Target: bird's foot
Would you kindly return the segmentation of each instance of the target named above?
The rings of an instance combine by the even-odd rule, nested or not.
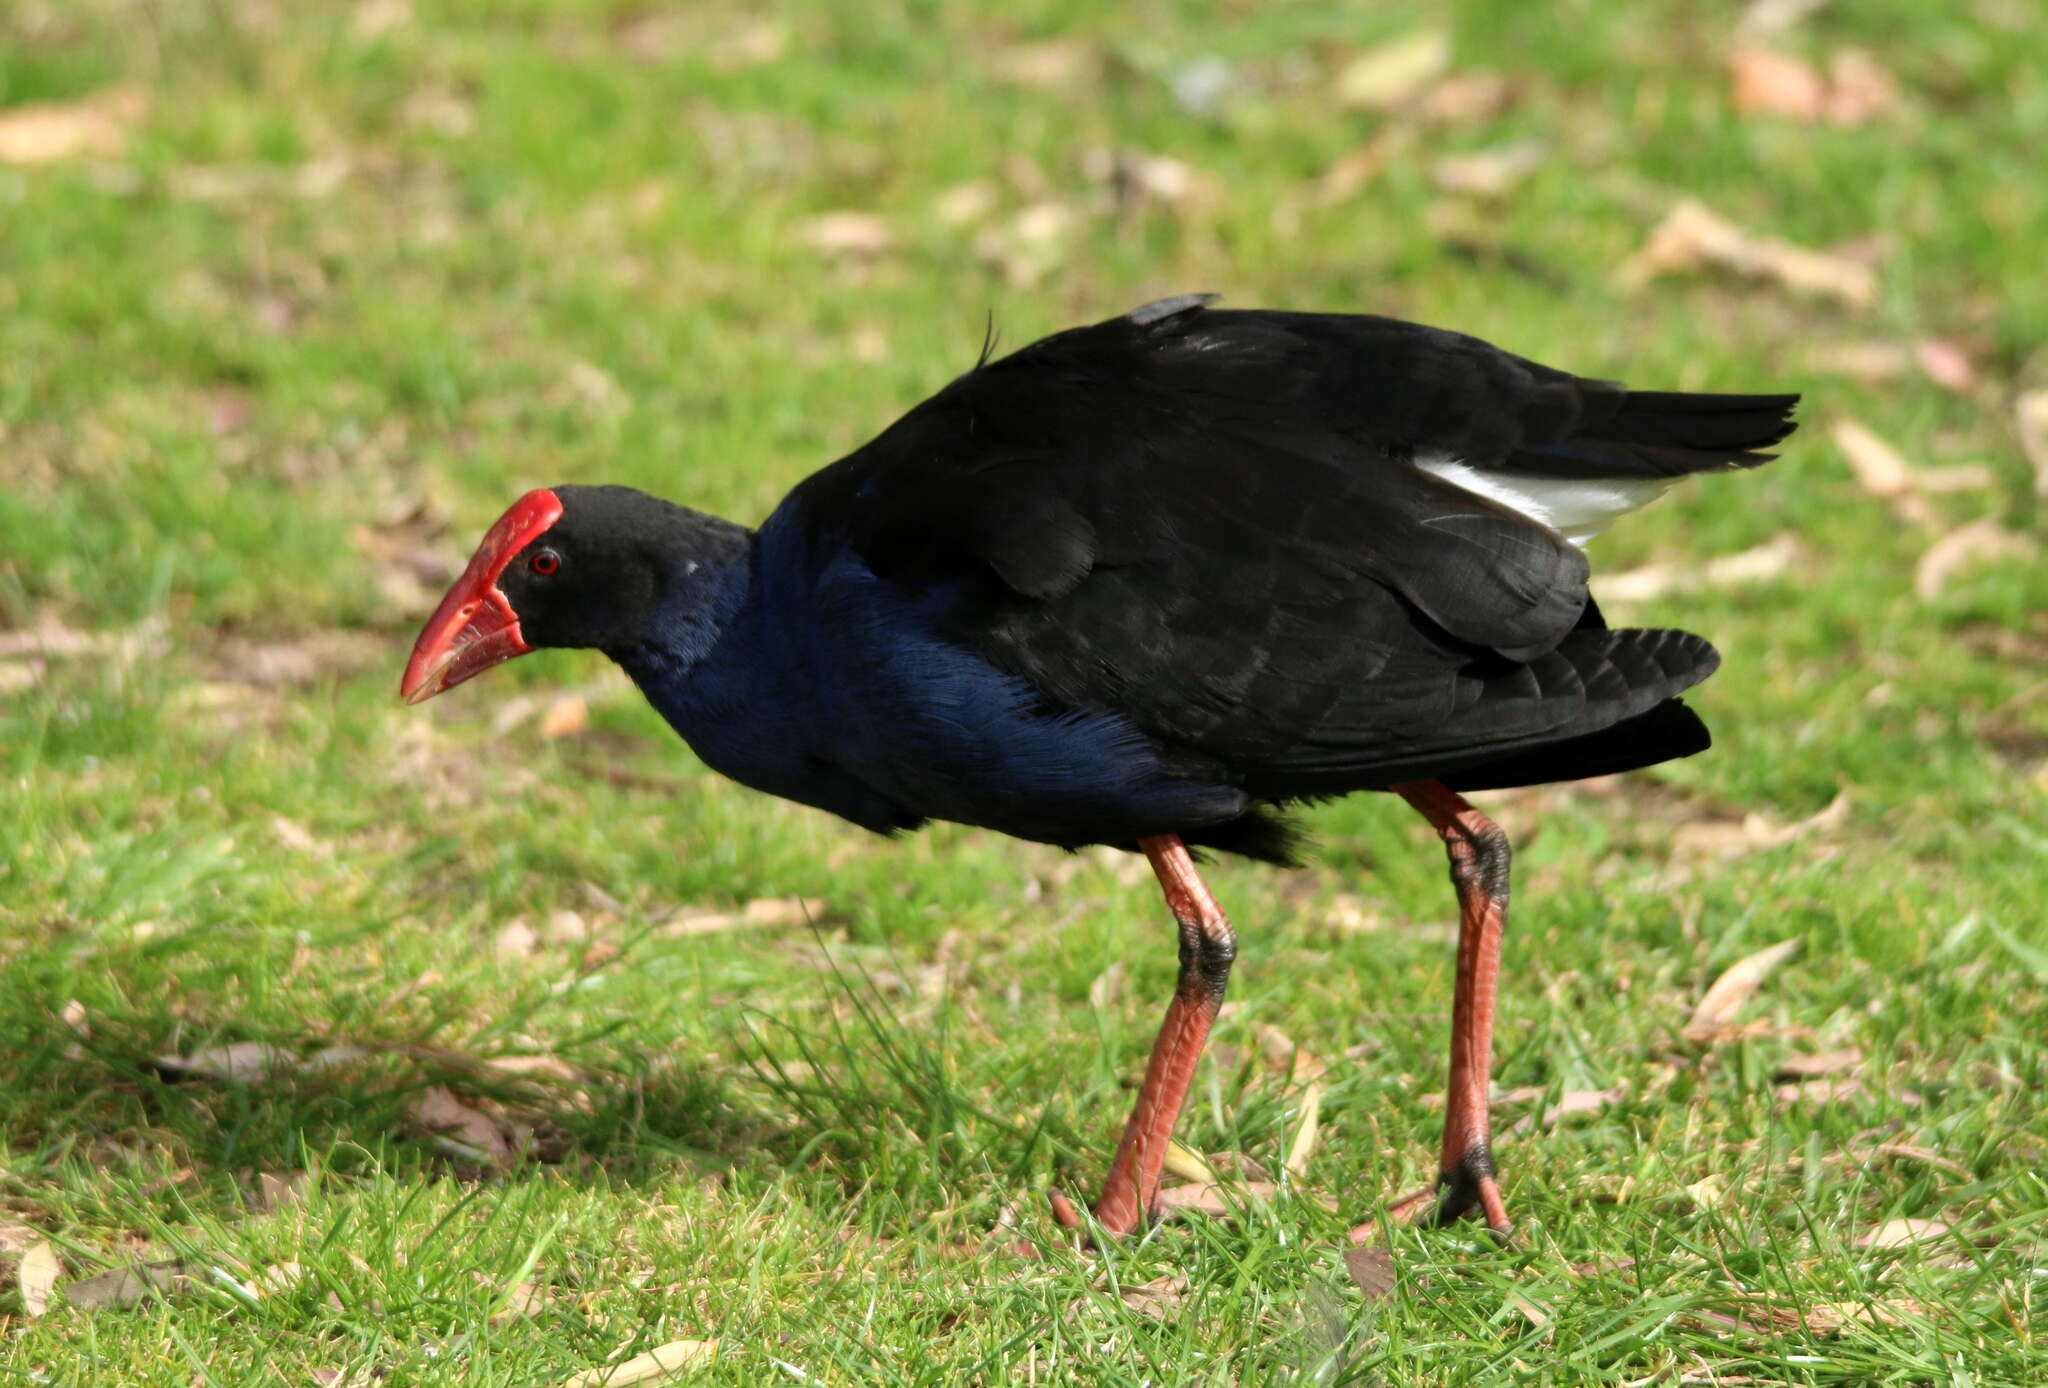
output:
[[[1512,1238],[1513,1224],[1508,1216],[1488,1149],[1482,1144],[1469,1149],[1454,1165],[1440,1172],[1437,1184],[1402,1197],[1388,1204],[1387,1214],[1390,1221],[1403,1224],[1425,1223],[1432,1227],[1444,1227],[1470,1213],[1481,1213],[1492,1233],[1504,1244]],[[1376,1221],[1369,1221],[1351,1230],[1350,1239],[1353,1243],[1373,1242],[1378,1236]]]
[[[1089,1220],[1064,1192],[1054,1189],[1047,1197],[1055,1223],[1078,1234],[1078,1246],[1089,1249],[1095,1246],[1097,1232],[1112,1238],[1120,1238],[1134,1231],[1139,1223],[1134,1203],[1120,1210],[1106,1210],[1103,1202],[1098,1203],[1093,1221]]]

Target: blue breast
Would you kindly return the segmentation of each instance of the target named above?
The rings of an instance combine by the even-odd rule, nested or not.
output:
[[[811,532],[791,501],[759,530],[749,588],[709,651],[691,663],[622,660],[648,697],[708,765],[745,784],[888,832],[930,818],[954,820],[1051,843],[1115,842],[1234,819],[1247,805],[1241,791],[1169,775],[1151,744],[1124,720],[1108,713],[1051,710],[1030,686],[938,634],[938,619],[954,595],[947,587],[914,587],[878,579],[851,550]]]

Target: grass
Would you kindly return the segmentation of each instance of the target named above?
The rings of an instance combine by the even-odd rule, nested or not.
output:
[[[1353,195],[1325,199],[1324,172],[1394,123],[1330,99],[1345,62],[1410,25],[1383,6],[793,5],[775,9],[462,0],[75,4],[0,7],[0,106],[83,103],[125,83],[150,98],[123,145],[0,177],[0,727],[0,1246],[51,1242],[70,1282],[141,1261],[178,1261],[187,1278],[128,1307],[28,1309],[0,1288],[0,1379],[60,1383],[545,1384],[678,1338],[721,1341],[701,1383],[2039,1384],[2044,1278],[2048,823],[2048,572],[2022,558],[1978,562],[1923,598],[1913,568],[1939,533],[1973,519],[2037,529],[2041,505],[2012,431],[2012,393],[2044,383],[2042,16],[2001,0],[1824,8],[1773,43],[1816,60],[1861,45],[1897,80],[1892,109],[1856,129],[1735,113],[1727,95],[1735,6],[1461,3],[1445,15],[1456,75],[1504,78],[1506,105],[1425,124]],[[1521,846],[1501,1049],[1501,1156],[1522,1239],[1501,1251],[1469,1228],[1394,1233],[1394,1290],[1368,1300],[1345,1273],[1343,1231],[1428,1175],[1449,1003],[1451,897],[1426,828],[1380,796],[1317,810],[1317,865],[1292,875],[1226,862],[1211,876],[1245,943],[1232,1001],[1180,1132],[1189,1147],[1280,1169],[1302,1096],[1261,1053],[1275,1030],[1328,1063],[1319,1140],[1302,1178],[1230,1219],[1189,1218],[1093,1257],[1052,1241],[1042,1192],[1097,1182],[1172,976],[1171,927],[1128,860],[1045,851],[950,827],[893,843],[711,778],[596,656],[529,660],[419,711],[392,695],[422,605],[520,489],[560,481],[625,481],[746,520],[973,359],[990,314],[1008,343],[1188,288],[1251,304],[1395,312],[1466,329],[1557,365],[1659,387],[1805,390],[1807,427],[1766,471],[1685,488],[1594,547],[1601,573],[1799,539],[1791,571],[1616,608],[1711,635],[1727,664],[1697,698],[1720,738],[1713,754],[1610,785],[1491,798]],[[1761,234],[1880,252],[1877,301],[1856,309],[1705,273],[1619,288],[1612,271],[1688,195]],[[1920,464],[1988,463],[1993,475],[1909,524],[1858,486],[1826,425],[1858,418]],[[1734,959],[1786,938],[1802,942],[1718,1045],[1678,1036],[1704,986]],[[1978,364],[1973,391],[1831,369],[1840,347],[1952,339]],[[1431,186],[1437,160],[1529,137],[1550,152],[1510,198],[1470,205]],[[433,1085],[528,1144],[505,1168],[426,1134],[408,1114]],[[1091,150],[1171,155],[1209,180],[1192,199],[1117,198]],[[233,1083],[157,1063],[236,1042],[343,1058]],[[1773,1075],[1790,1055],[1860,1049],[1837,1097],[1780,1100]],[[816,911],[678,935],[677,910],[796,897]],[[889,249],[821,253],[811,219],[849,209],[885,219]],[[1728,832],[1745,812],[1796,825],[1847,791],[1843,815],[1787,841]],[[1857,1241],[1897,1219],[1945,1221],[1950,1235],[1871,1248]],[[1588,1089],[1619,1097],[1547,1129],[1544,1109]],[[1120,1291],[1185,1278],[1160,1317]]]

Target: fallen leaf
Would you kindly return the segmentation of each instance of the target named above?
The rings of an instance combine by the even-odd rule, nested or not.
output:
[[[1000,201],[1000,190],[992,180],[978,179],[957,185],[945,191],[932,204],[935,215],[948,226],[961,227],[979,224],[994,212]]]
[[[1414,114],[1424,122],[1446,125],[1478,123],[1502,114],[1515,100],[1515,88],[1504,78],[1491,72],[1450,75],[1429,88],[1414,105]]]
[[[1301,1115],[1284,1161],[1285,1168],[1298,1181],[1304,1178],[1319,1138],[1322,1086],[1320,1082],[1311,1080],[1301,1088]]]
[[[130,131],[146,116],[149,106],[148,93],[132,85],[110,87],[78,101],[28,103],[0,111],[0,163],[34,167],[80,157],[115,159],[124,152]]]
[[[1915,524],[1932,523],[1935,515],[1919,492],[1914,469],[1898,451],[1866,426],[1852,419],[1842,418],[1831,424],[1831,433],[1860,484],[1866,492],[1887,502],[1902,519]]]
[[[1021,209],[1005,223],[985,229],[975,240],[976,253],[1002,272],[1007,281],[1022,288],[1032,286],[1063,261],[1080,220],[1074,209],[1063,202],[1044,200]]]
[[[1987,518],[1963,525],[1943,536],[1928,548],[1916,563],[1914,574],[1915,593],[1923,601],[1935,600],[1959,573],[1972,566],[2002,560],[2031,560],[2039,549],[2032,538],[2009,530],[1997,521]]]
[[[514,1164],[515,1156],[503,1133],[488,1116],[458,1100],[445,1086],[433,1085],[422,1091],[408,1108],[413,1123],[432,1136],[438,1145],[463,1160],[505,1168]]]
[[[1820,73],[1804,60],[1773,49],[1744,45],[1732,50],[1727,61],[1735,110],[1744,115],[1766,114],[1812,123],[1821,120],[1828,108],[1828,85]]]
[[[884,218],[874,213],[857,211],[838,211],[820,215],[806,224],[803,231],[804,239],[813,249],[830,256],[857,258],[870,258],[886,253],[894,248],[896,240],[893,230]]]
[[[1887,1220],[1877,1228],[1858,1237],[1853,1246],[1860,1248],[1895,1248],[1942,1239],[1951,1233],[1951,1226],[1939,1219],[1903,1217]]]
[[[1632,602],[1647,601],[1671,593],[1738,586],[1783,577],[1804,557],[1803,545],[1793,532],[1783,532],[1760,545],[1700,563],[1672,562],[1654,563],[1600,579],[1600,596],[1603,601]]]
[[[1216,1183],[1193,1183],[1159,1189],[1155,1197],[1156,1216],[1162,1220],[1192,1211],[1220,1218],[1232,1215],[1252,1201],[1270,1201],[1277,1197],[1279,1189],[1272,1181],[1247,1181],[1232,1184]]]
[[[1088,1000],[1091,1007],[1099,1010],[1108,1008],[1116,1001],[1120,994],[1125,971],[1123,962],[1115,961],[1091,982],[1088,992]]]
[[[299,1064],[299,1057],[294,1053],[264,1042],[244,1041],[202,1049],[183,1056],[157,1056],[153,1062],[158,1069],[173,1075],[186,1075],[237,1083],[256,1083],[276,1071],[289,1069]]]
[[[1692,198],[1680,201],[1650,235],[1643,248],[1621,265],[1617,275],[1624,287],[1638,287],[1662,274],[1716,267],[1742,276],[1773,282],[1796,293],[1836,299],[1853,309],[1869,308],[1876,301],[1877,275],[1870,265],[1843,255],[1825,253],[1749,233]]]
[[[1549,154],[1549,145],[1541,139],[1526,139],[1496,146],[1467,155],[1439,160],[1431,170],[1431,180],[1441,191],[1475,197],[1499,199],[1506,196],[1543,165]]]
[[[1366,1305],[1370,1306],[1390,1297],[1396,1289],[1397,1281],[1392,1250],[1383,1244],[1348,1248],[1343,1252],[1343,1259],[1347,1272],[1362,1294]]]
[[[1094,46],[1079,38],[1056,38],[1038,42],[1016,44],[1000,49],[993,55],[992,68],[997,76],[1012,83],[1044,89],[1064,87],[1095,78],[1101,67],[1102,55]]]
[[[1713,1209],[1725,1201],[1730,1191],[1725,1180],[1719,1173],[1711,1173],[1700,1180],[1682,1188],[1686,1196],[1702,1209]]]
[[[1583,1090],[1567,1091],[1560,1096],[1559,1102],[1546,1110],[1542,1118],[1543,1127],[1549,1128],[1568,1117],[1599,1112],[1607,1106],[1626,1097],[1627,1090],[1624,1086],[1605,1090]]]
[[[31,1319],[43,1316],[47,1311],[52,1291],[63,1270],[51,1242],[43,1240],[30,1247],[22,1256],[16,1268],[17,1289],[26,1315]]]
[[[1389,125],[1364,145],[1342,156],[1332,163],[1319,180],[1317,199],[1323,206],[1340,203],[1354,196],[1383,172],[1410,147],[1415,138],[1413,128],[1405,124]]]
[[[307,1269],[300,1263],[295,1261],[286,1261],[267,1267],[250,1279],[250,1286],[260,1296],[276,1296],[293,1288],[303,1280]]]
[[[1185,1276],[1166,1274],[1140,1285],[1126,1286],[1121,1289],[1121,1298],[1127,1306],[1144,1316],[1159,1321],[1169,1321],[1179,1312],[1188,1283]]]
[[[1719,1037],[1739,1010],[1755,993],[1771,972],[1797,949],[1801,942],[1795,939],[1781,942],[1740,959],[1726,970],[1709,986],[1682,1032],[1684,1039],[1697,1044],[1708,1043]]]
[[[259,1213],[273,1213],[302,1202],[311,1185],[310,1173],[303,1171],[288,1173],[258,1172],[250,1201],[252,1208]]]
[[[1863,1099],[1867,1091],[1861,1080],[1851,1074],[1820,1077],[1776,1085],[1773,1092],[1774,1101],[1782,1108],[1809,1104],[1823,1105]]]
[[[1542,1308],[1522,1297],[1512,1297],[1507,1301],[1507,1306],[1521,1315],[1534,1329],[1541,1330],[1549,1328],[1552,1323],[1552,1317]]]
[[[2034,492],[2037,497],[2048,498],[2048,389],[2022,393],[2015,402],[2015,425],[2022,447],[2035,472]]]
[[[25,1252],[43,1240],[42,1234],[30,1226],[11,1222],[0,1221],[0,1254],[13,1254]]]
[[[1764,37],[1783,32],[1796,26],[1807,17],[1827,4],[1830,0],[1753,0],[1736,22],[1736,31],[1746,37]]]
[[[64,1302],[82,1310],[129,1309],[150,1299],[153,1293],[168,1293],[190,1277],[181,1264],[173,1260],[118,1268],[66,1284],[64,1291]]]
[[[547,710],[539,725],[540,737],[550,740],[586,731],[590,723],[588,703],[582,696],[571,695],[556,699]]]
[[[1891,111],[1898,103],[1898,88],[1890,73],[1869,53],[1860,49],[1843,49],[1830,60],[1824,114],[1827,122],[1839,128],[1856,128]]]
[[[1968,398],[1975,394],[1980,384],[1976,365],[1969,353],[1958,343],[1947,339],[1929,338],[1913,343],[1913,355],[1924,373],[1938,385],[1954,394]]]
[[[561,1388],[625,1388],[629,1385],[656,1381],[675,1376],[708,1363],[715,1357],[720,1340],[700,1340],[685,1339],[668,1343],[616,1364],[585,1370],[565,1380]]]
[[[1204,1157],[1170,1138],[1162,1167],[1163,1173],[1174,1176],[1182,1181],[1200,1184],[1216,1184],[1220,1178]]]
[[[488,1317],[488,1324],[499,1326],[513,1320],[531,1318],[539,1315],[547,1309],[549,1302],[544,1290],[529,1281],[521,1281],[505,1291],[499,1308]]]
[[[1221,199],[1221,185],[1183,160],[1165,156],[1097,147],[1086,152],[1080,160],[1083,173],[1093,182],[1108,185],[1119,207],[1153,205],[1183,212],[1213,206]]]
[[[494,941],[494,952],[499,959],[527,958],[533,955],[540,941],[539,933],[521,917],[515,917],[499,929]]]
[[[1449,69],[1452,54],[1449,37],[1439,30],[1419,31],[1367,50],[1348,62],[1338,74],[1334,92],[1340,105],[1357,110],[1392,111],[1417,98]]]
[[[1844,790],[1819,812],[1804,819],[1780,825],[1759,812],[1750,812],[1737,821],[1713,820],[1680,825],[1672,836],[1673,848],[1681,853],[1707,853],[1729,855],[1780,847],[1804,837],[1836,827],[1846,819],[1850,804],[1848,793]]]
[[[1786,1057],[1779,1062],[1774,1072],[1774,1079],[1781,1081],[1800,1080],[1827,1077],[1852,1069],[1862,1061],[1864,1055],[1859,1048],[1851,1047],[1838,1050]]]

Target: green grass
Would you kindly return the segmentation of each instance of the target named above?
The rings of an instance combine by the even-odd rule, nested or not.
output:
[[[0,639],[43,631],[41,656],[0,658],[0,1264],[48,1238],[71,1280],[176,1258],[192,1276],[128,1309],[57,1304],[36,1320],[0,1272],[0,1382],[538,1384],[678,1338],[722,1341],[702,1383],[2037,1384],[2044,1381],[2048,811],[2048,575],[2036,557],[1978,563],[1923,600],[1912,571],[1937,532],[1974,519],[2034,530],[2041,507],[2011,427],[2013,393],[2048,383],[2045,22],[2023,3],[1835,5],[1774,42],[1817,60],[1862,45],[1895,75],[1898,107],[1860,129],[1735,114],[1723,72],[1736,6],[1463,3],[1448,16],[1456,72],[1505,78],[1504,109],[1425,126],[1354,196],[1323,200],[1323,172],[1388,125],[1329,97],[1345,61],[1410,24],[1381,5],[796,4],[778,10],[459,0],[344,6],[83,0],[0,6],[0,105],[77,102],[126,82],[152,99],[124,150],[0,174]],[[594,655],[527,660],[421,710],[392,697],[418,617],[485,523],[529,485],[618,480],[746,520],[972,360],[990,314],[1009,343],[1190,288],[1249,304],[1396,312],[1468,330],[1557,365],[1659,387],[1805,390],[1808,427],[1766,471],[1687,487],[1594,546],[1605,573],[1800,537],[1790,573],[1632,604],[1627,618],[1708,633],[1727,665],[1699,695],[1717,750],[1612,787],[1491,797],[1520,844],[1499,1064],[1501,1155],[1522,1238],[1501,1251],[1471,1228],[1394,1234],[1395,1291],[1368,1304],[1344,1272],[1344,1231],[1429,1174],[1449,1004],[1451,896],[1425,825],[1381,796],[1317,810],[1317,866],[1291,875],[1224,863],[1211,875],[1244,940],[1234,997],[1180,1130],[1189,1147],[1280,1168],[1301,1098],[1259,1052],[1271,1027],[1328,1063],[1321,1136],[1303,1180],[1227,1222],[1196,1217],[1091,1257],[1053,1240],[1043,1192],[1098,1182],[1173,973],[1171,924],[1128,860],[1060,854],[950,827],[894,843],[716,781]],[[1879,299],[1860,311],[1706,273],[1619,288],[1612,271],[1686,195],[1754,230],[1818,248],[1880,239]],[[1859,418],[1920,464],[1988,463],[1991,484],[1932,497],[1933,523],[1910,525],[1857,486],[1826,425]],[[1825,370],[1828,348],[1954,338],[1979,364],[1976,394]],[[1679,1038],[1699,993],[1732,960],[1785,938],[1802,941],[1718,1047]],[[1508,200],[1461,210],[1429,180],[1438,159],[1528,137],[1551,153]],[[437,1083],[530,1142],[499,1172],[432,1141],[406,1115]],[[1109,147],[1179,158],[1210,180],[1206,198],[1119,205],[1088,156]],[[242,1083],[168,1073],[151,1059],[239,1041],[353,1058]],[[1034,285],[1012,281],[978,243],[1043,201],[1073,214]],[[1842,790],[1847,816],[1784,845],[1705,853],[1686,825],[1813,816]],[[1772,1075],[1787,1055],[1847,1047],[1861,1087],[1831,1102],[1779,1103]],[[677,909],[795,896],[822,902],[817,921],[664,934]],[[896,244],[870,258],[819,254],[805,227],[837,209],[885,217]],[[1019,49],[1062,37],[1082,59],[1054,86],[1014,80]],[[1947,1221],[1953,1236],[1884,1250],[1856,1240],[1895,1218]],[[589,728],[544,739],[537,715],[561,689],[588,696]],[[1118,1290],[1174,1274],[1187,1288],[1163,1319],[1132,1309]],[[1618,1101],[1545,1130],[1540,1115],[1565,1091],[1615,1088]],[[983,224],[950,223],[939,200],[978,179],[994,202]],[[1174,98],[1219,59],[1230,83],[1213,108]],[[571,1070],[523,1081],[481,1059],[549,1055]],[[298,1174],[302,1199],[252,1203],[262,1177]]]

